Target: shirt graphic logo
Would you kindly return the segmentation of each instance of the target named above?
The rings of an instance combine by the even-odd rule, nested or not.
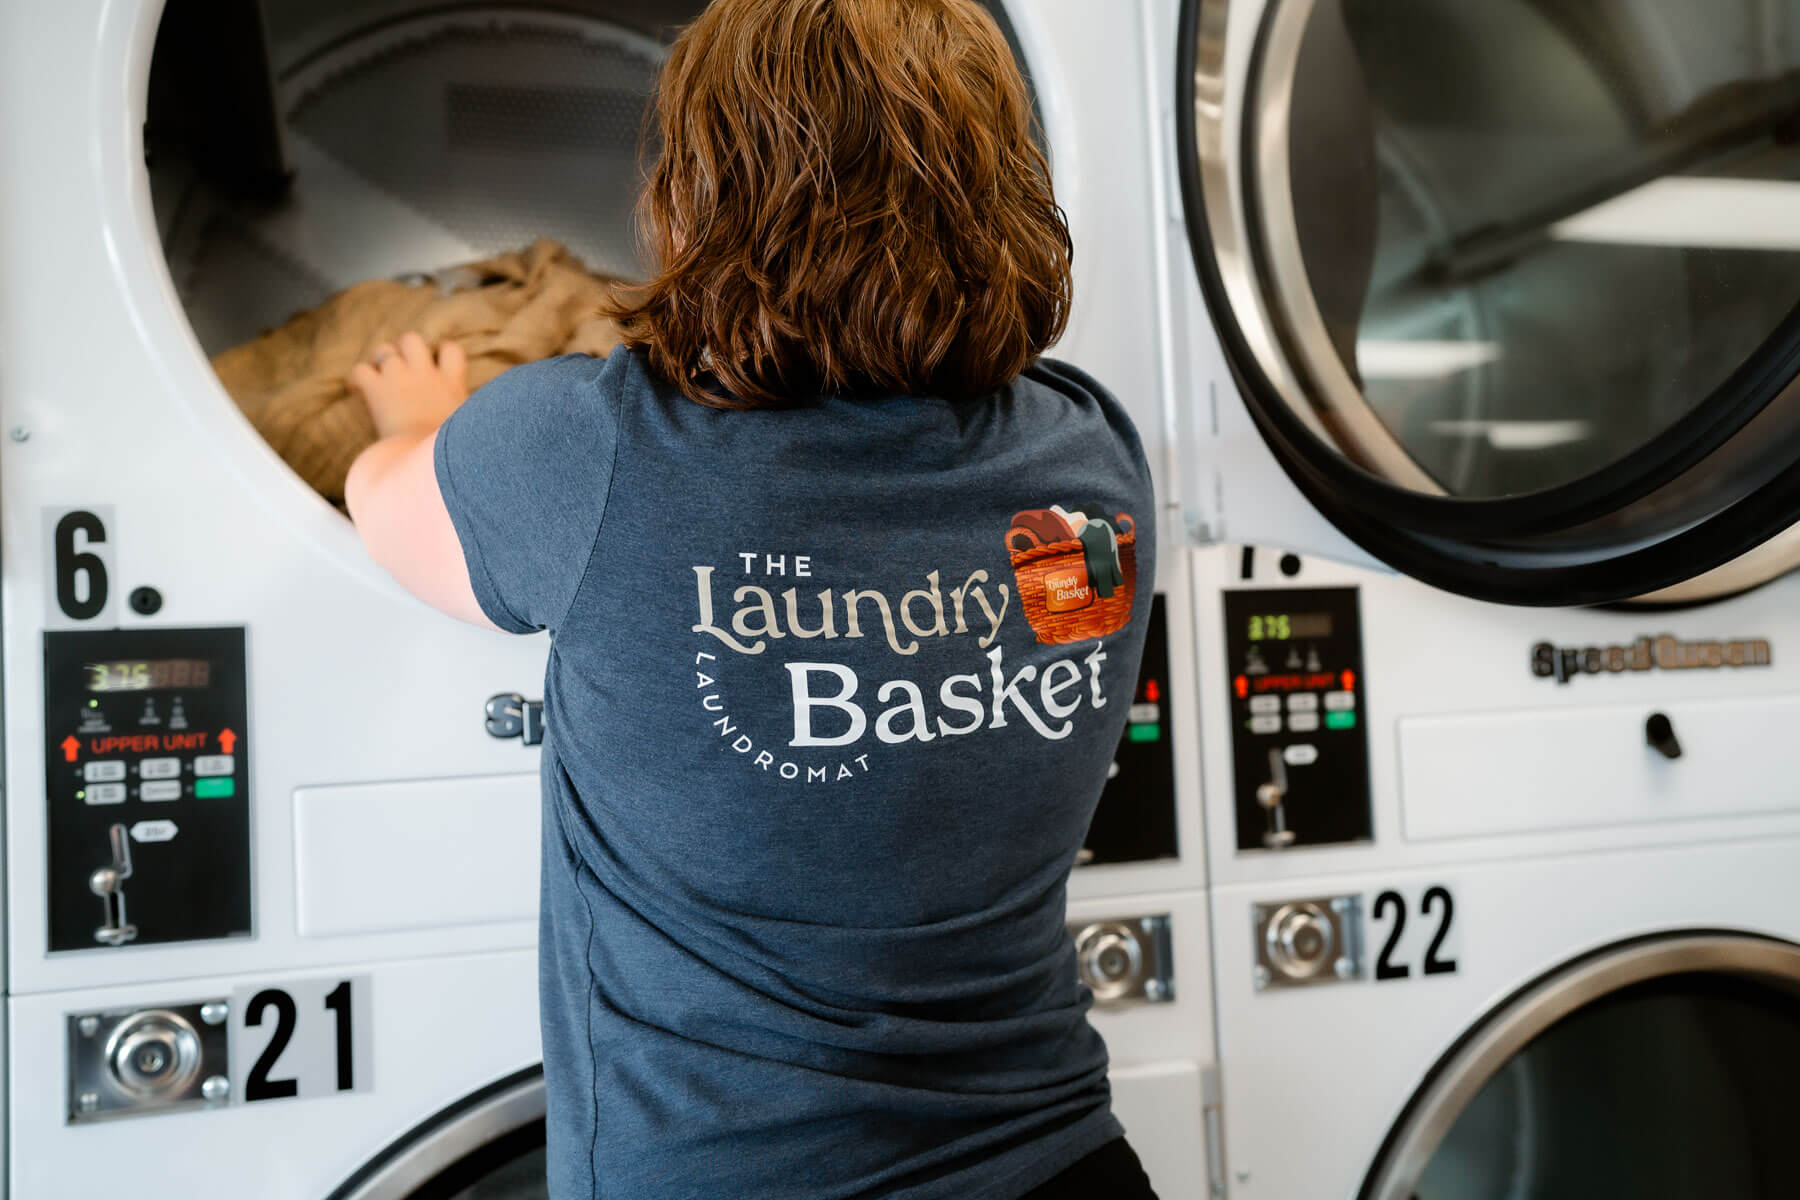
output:
[[[1135,525],[1129,514],[1104,515],[1103,505],[1091,504],[1077,511],[1060,506],[1022,511],[1013,517],[1006,539],[1022,611],[1040,644],[1061,645],[1101,638],[1120,630],[1129,620],[1134,602],[1136,578]]]

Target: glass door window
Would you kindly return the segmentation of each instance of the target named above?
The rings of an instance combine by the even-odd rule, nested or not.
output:
[[[1303,492],[1355,539],[1400,569],[1456,591],[1515,603],[1564,604],[1618,600],[1683,582],[1757,550],[1800,518],[1794,447],[1800,433],[1800,171],[1800,0],[1490,0],[1185,0],[1180,63],[1184,201],[1201,282],[1253,418]],[[1748,586],[1800,561],[1790,544],[1785,555],[1720,583],[1718,591]]]

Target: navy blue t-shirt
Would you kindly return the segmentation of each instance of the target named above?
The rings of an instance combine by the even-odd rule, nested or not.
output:
[[[720,411],[696,404],[653,376],[640,353],[620,349],[603,361],[575,355],[515,369],[478,391],[438,434],[435,469],[482,608],[504,630],[548,631],[541,988],[552,1197],[784,1200],[875,1197],[1011,1200],[1121,1133],[1109,1109],[1107,1061],[1065,927],[1066,883],[1127,719],[1152,596],[1155,505],[1141,445],[1121,405],[1080,371],[1045,359],[987,401],[832,396],[786,410]]]

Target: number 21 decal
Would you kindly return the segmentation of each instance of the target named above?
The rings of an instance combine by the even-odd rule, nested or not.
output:
[[[278,1099],[315,1097],[370,1089],[370,980],[366,975],[345,979],[304,980],[242,990],[233,997],[234,1024],[231,1057],[233,1075],[242,1078],[234,1091],[245,1104]]]
[[[1374,977],[1378,983],[1412,978],[1415,955],[1421,976],[1452,974],[1458,970],[1457,959],[1452,956],[1457,939],[1454,930],[1455,901],[1448,887],[1433,885],[1418,896],[1415,907],[1429,936],[1421,955],[1417,944],[1420,934],[1408,939],[1409,898],[1398,890],[1386,890],[1376,896],[1370,912],[1372,926],[1386,925],[1386,934],[1375,962]]]

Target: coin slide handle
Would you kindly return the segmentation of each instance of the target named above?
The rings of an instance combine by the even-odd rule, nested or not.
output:
[[[90,876],[89,885],[92,892],[103,900],[104,922],[94,933],[95,940],[105,945],[118,946],[135,939],[138,929],[127,921],[123,884],[133,874],[128,831],[123,823],[113,823],[109,830],[112,860],[109,864],[96,869]]]
[[[1293,843],[1296,835],[1286,827],[1285,800],[1288,790],[1288,781],[1283,750],[1278,747],[1269,750],[1270,780],[1258,786],[1256,798],[1268,815],[1269,826],[1263,837],[1264,844],[1271,849],[1285,848]]]

